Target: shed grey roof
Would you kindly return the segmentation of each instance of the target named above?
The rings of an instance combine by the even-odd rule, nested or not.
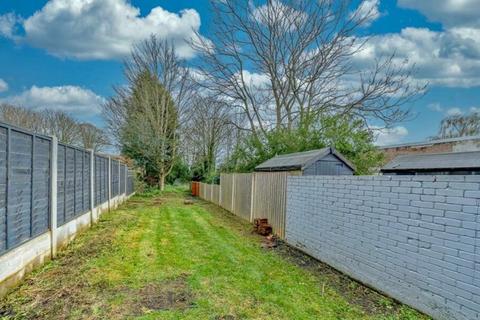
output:
[[[293,153],[283,155],[279,155],[272,158],[259,165],[255,169],[255,171],[282,171],[303,170],[311,164],[321,159],[330,154],[333,154],[353,170],[356,168],[338,152],[332,147],[325,148],[307,151],[303,152]]]
[[[440,169],[457,169],[480,168],[480,151],[474,152],[441,153],[433,154],[420,154],[402,155],[398,156],[382,168],[382,171],[401,170],[417,170]]]

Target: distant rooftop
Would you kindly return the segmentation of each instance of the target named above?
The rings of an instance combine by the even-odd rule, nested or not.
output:
[[[426,154],[418,154],[402,155],[398,156],[382,168],[382,170],[418,170],[441,169],[463,169],[480,168],[480,151],[473,152],[458,152],[448,153]]]
[[[356,168],[338,152],[334,148],[328,147],[325,148],[301,152],[279,155],[272,158],[259,165],[255,169],[255,171],[285,171],[302,170],[311,164],[321,159],[330,154],[334,155],[342,161],[349,167],[353,170]]]
[[[479,140],[480,142],[480,135],[476,135],[478,136],[471,136],[452,138],[433,140],[429,140],[420,142],[416,142],[399,144],[383,146],[380,146],[377,148],[382,149],[386,149],[403,147],[416,146],[424,146],[438,144],[456,142],[466,141],[473,140]]]

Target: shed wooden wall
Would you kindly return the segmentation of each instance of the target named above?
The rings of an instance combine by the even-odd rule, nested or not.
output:
[[[334,155],[330,154],[317,161],[309,166],[304,170],[303,175],[307,176],[308,175],[352,175],[354,174],[353,170],[348,167],[345,163]]]

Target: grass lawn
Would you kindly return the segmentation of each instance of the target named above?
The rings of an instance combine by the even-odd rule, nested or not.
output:
[[[426,317],[379,294],[351,280],[320,263],[282,245],[274,250],[262,249],[260,236],[250,234],[251,226],[217,207],[199,200],[193,205],[184,205],[185,190],[171,189],[163,194],[153,193],[135,197],[117,210],[103,215],[99,223],[82,234],[52,261],[28,276],[24,282],[0,302],[0,318],[9,319],[210,319],[422,319]]]

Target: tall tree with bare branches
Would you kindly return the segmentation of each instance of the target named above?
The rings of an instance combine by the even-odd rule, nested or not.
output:
[[[333,1],[329,0],[274,0],[260,1],[226,0],[218,1],[212,0],[212,33],[208,40],[198,36],[192,46],[202,55],[198,67],[204,88],[225,99],[244,114],[247,120],[244,127],[259,141],[264,142],[272,132],[288,132],[299,129],[307,131],[316,124],[322,115],[350,115],[367,122],[373,120],[383,122],[386,126],[407,118],[409,111],[403,107],[424,90],[424,86],[412,85],[410,76],[414,70],[405,63],[398,63],[393,55],[374,62],[366,71],[356,67],[355,56],[368,43],[368,37],[356,37],[356,31],[371,18],[372,13],[361,10],[352,10],[352,0]]]
[[[124,63],[124,73],[129,85],[115,88],[117,94],[104,105],[104,113],[109,129],[122,151],[136,160],[138,165],[142,165],[149,176],[155,175],[159,188],[164,189],[165,179],[170,173],[178,154],[178,126],[186,120],[184,111],[191,101],[194,85],[184,61],[178,57],[172,44],[155,36],[151,37],[135,45],[132,50],[131,55]]]
[[[207,96],[198,96],[192,103],[188,112],[191,113],[190,120],[185,126],[183,133],[183,138],[193,158],[192,161],[195,170],[194,174],[200,178],[215,173],[217,162],[223,151],[228,148],[230,133],[235,129],[232,123],[231,110],[224,102],[213,97]]]
[[[87,123],[80,123],[78,126],[79,133],[82,147],[86,149],[90,149],[96,152],[104,151],[107,146],[111,145],[109,139],[105,131],[91,124]]]

